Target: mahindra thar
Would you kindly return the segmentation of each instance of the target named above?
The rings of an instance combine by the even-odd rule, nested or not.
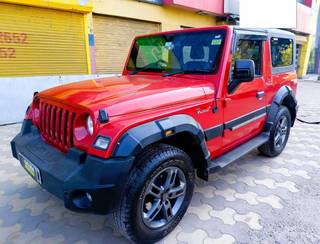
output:
[[[297,78],[295,70],[295,36],[290,32],[273,29],[246,29],[228,26],[212,27],[173,31],[136,37],[133,43],[121,76],[86,81],[68,84],[36,93],[31,104],[27,110],[21,131],[11,142],[13,156],[19,160],[27,172],[45,189],[64,201],[65,207],[74,211],[104,214],[113,213],[115,224],[123,235],[133,242],[142,243],[152,243],[162,238],[172,231],[185,214],[193,194],[195,175],[204,180],[208,180],[208,174],[223,168],[256,148],[264,155],[274,157],[280,154],[285,147],[296,116],[298,106],[295,96],[297,85]]]

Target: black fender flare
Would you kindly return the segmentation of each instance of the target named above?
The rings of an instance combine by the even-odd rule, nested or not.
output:
[[[124,157],[135,156],[143,151],[142,150],[148,146],[161,140],[175,135],[182,132],[187,132],[191,134],[196,142],[200,145],[206,160],[210,160],[210,154],[207,148],[204,132],[200,125],[190,116],[185,114],[184,114],[179,114],[146,123],[140,125],[130,129],[120,137],[115,148],[113,152],[113,157]],[[169,136],[166,135],[165,131],[171,131]]]
[[[294,115],[292,119],[292,126],[293,126],[297,111],[298,107],[298,103],[292,90],[290,86],[285,85],[280,88],[277,92],[273,99],[272,103],[268,106],[268,113],[267,120],[264,127],[264,131],[269,133],[273,125],[273,122],[275,118],[279,108],[283,103],[285,99],[287,99],[294,110]]]

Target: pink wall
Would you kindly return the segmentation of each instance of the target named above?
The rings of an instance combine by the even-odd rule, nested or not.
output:
[[[312,1],[314,0],[304,0],[304,4],[310,7],[312,7]]]
[[[172,5],[177,6],[190,8],[195,10],[209,12],[218,15],[223,15],[224,13],[224,1],[222,0],[164,0],[164,5]]]

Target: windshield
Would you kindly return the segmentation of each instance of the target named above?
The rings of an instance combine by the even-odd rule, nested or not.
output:
[[[131,52],[127,67],[127,70],[132,71],[131,75],[142,71],[161,72],[167,73],[181,71],[181,73],[197,73],[201,74],[206,73],[215,73],[218,69],[222,53],[225,37],[225,30],[209,30],[211,31],[187,32],[173,33],[154,36],[143,37],[137,38]]]

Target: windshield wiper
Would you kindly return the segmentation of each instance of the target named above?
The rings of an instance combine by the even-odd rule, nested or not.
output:
[[[148,70],[150,68],[152,68],[150,67],[156,63],[152,63],[150,64],[149,64],[146,66],[140,69],[130,72],[129,75],[134,75],[140,72],[142,72]]]
[[[179,71],[175,71],[168,73],[165,74],[161,77],[167,77],[178,74],[183,74],[186,72],[183,70],[177,70]]]
[[[185,74],[190,73],[188,74],[197,73],[206,73],[206,74],[211,72],[211,71],[202,69],[198,69],[196,70],[179,70],[164,74],[162,77],[166,77],[178,74]]]
[[[203,69],[196,69],[198,70],[194,70],[191,72],[198,73],[205,73],[206,74],[211,73],[211,70]]]

